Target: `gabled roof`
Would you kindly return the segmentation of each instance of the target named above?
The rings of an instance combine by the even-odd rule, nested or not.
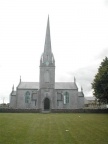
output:
[[[55,89],[78,89],[75,83],[73,82],[56,82],[55,85]]]
[[[74,83],[70,82],[56,82],[55,85],[55,89],[74,89],[74,90],[78,89],[75,83],[73,82]],[[18,89],[39,89],[39,82],[22,82],[18,85]]]
[[[21,82],[18,87],[18,89],[39,89],[39,82]]]
[[[11,94],[11,96],[16,96],[16,91],[13,91]]]

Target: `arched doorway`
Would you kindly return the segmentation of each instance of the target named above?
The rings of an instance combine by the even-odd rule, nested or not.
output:
[[[50,110],[50,100],[47,98],[45,98],[44,103],[44,110]]]

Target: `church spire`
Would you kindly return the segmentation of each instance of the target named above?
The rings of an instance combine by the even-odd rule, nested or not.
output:
[[[55,63],[54,56],[51,49],[51,43],[50,30],[49,17],[48,15],[47,25],[46,30],[45,42],[44,47],[44,51],[41,57],[40,62],[40,66],[44,66],[42,65],[46,66],[50,66],[48,65],[53,66],[55,66]]]
[[[47,24],[46,33],[45,42],[44,49],[44,53],[48,54],[51,53],[51,42],[50,33],[50,29],[49,18],[49,14],[48,17]]]

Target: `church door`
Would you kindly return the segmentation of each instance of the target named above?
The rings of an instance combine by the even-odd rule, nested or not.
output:
[[[50,100],[47,98],[45,98],[44,103],[44,110],[49,110],[50,108]]]

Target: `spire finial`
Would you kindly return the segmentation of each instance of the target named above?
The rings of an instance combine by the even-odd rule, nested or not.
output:
[[[13,84],[12,91],[14,91],[14,86]]]
[[[21,82],[21,75],[20,77],[20,84]]]

